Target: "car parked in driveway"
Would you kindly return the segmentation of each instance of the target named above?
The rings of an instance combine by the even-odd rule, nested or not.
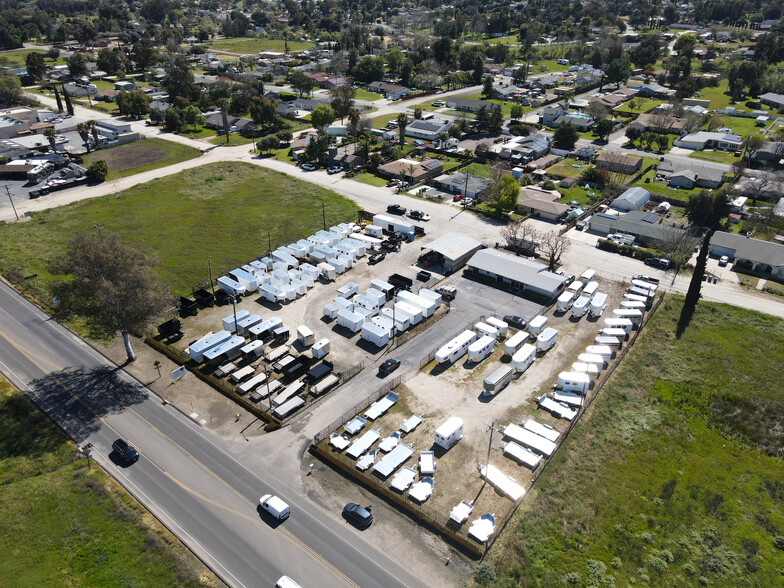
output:
[[[387,212],[392,214],[401,215],[405,215],[406,212],[406,208],[398,204],[392,204],[387,207]]]
[[[305,163],[301,165],[301,169],[304,171],[314,171],[316,170],[316,166],[314,164],[310,163]]]
[[[463,199],[463,195],[459,194],[457,194],[452,198],[453,202],[459,202]]]
[[[727,256],[721,256],[721,258],[719,260],[718,265],[723,267],[728,265],[729,259],[729,257]]]
[[[126,464],[130,464],[136,462],[139,458],[139,453],[133,446],[123,439],[120,438],[113,442],[112,447],[113,450],[119,459]]]
[[[367,528],[373,523],[373,516],[370,512],[370,507],[363,507],[350,501],[343,509],[343,515],[345,519],[361,528]]]
[[[343,171],[343,168],[340,166],[330,166],[326,170],[328,174],[332,175],[333,174],[339,173]]]

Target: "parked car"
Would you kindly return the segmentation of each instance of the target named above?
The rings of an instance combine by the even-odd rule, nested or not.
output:
[[[384,361],[379,367],[378,374],[381,376],[386,376],[388,375],[400,367],[401,363],[399,359],[395,358],[391,358]]]
[[[520,330],[525,329],[527,325],[527,321],[523,317],[516,315],[507,315],[503,317],[503,321],[509,325]]]
[[[637,275],[632,279],[639,280],[649,282],[653,284],[659,284],[659,279],[650,276],[644,275]]]
[[[464,198],[461,202],[463,206],[465,206],[467,207],[472,205],[474,201],[474,199],[472,198]]]
[[[306,163],[302,164],[301,169],[304,171],[312,171],[316,170],[316,166],[314,164],[310,163]]]
[[[445,106],[445,103],[443,101],[439,100],[435,101],[431,104],[434,107],[441,107]]]
[[[666,270],[669,268],[670,264],[669,260],[661,258],[649,258],[644,261],[645,265],[659,269]]]
[[[121,461],[127,464],[133,463],[139,459],[139,454],[137,450],[125,440],[120,438],[115,441],[112,445],[112,448]]]
[[[453,198],[453,202],[459,202],[463,199],[463,195],[460,194],[456,194]]]
[[[398,204],[392,204],[387,207],[387,212],[392,214],[401,215],[405,215],[406,212],[406,208]]]
[[[728,256],[722,256],[719,260],[719,261],[718,265],[724,267],[722,266],[727,266],[729,260]]]
[[[284,520],[290,516],[290,506],[277,496],[270,494],[266,494],[260,498],[259,503],[261,508],[278,520]]]
[[[377,252],[373,254],[372,254],[369,259],[369,263],[370,265],[374,265],[384,260],[386,256],[386,253],[382,252]]]
[[[334,174],[339,173],[343,171],[343,167],[335,165],[337,166],[331,166],[326,169],[327,173],[331,175]]]
[[[363,507],[350,501],[343,509],[343,515],[346,520],[362,528],[367,528],[373,523],[373,517],[370,511],[370,507]]]
[[[422,211],[418,210],[413,210],[408,213],[409,218],[416,220],[429,221],[431,217],[427,214]]]

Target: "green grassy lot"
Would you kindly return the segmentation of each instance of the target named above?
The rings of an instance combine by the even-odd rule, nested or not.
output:
[[[634,100],[639,101],[639,105],[635,108],[632,108],[629,101],[624,102],[615,109],[616,112],[624,112],[636,114],[645,113],[662,104],[662,100],[658,100],[643,98],[637,98]]]
[[[688,155],[690,158],[722,163],[731,164],[739,160],[740,158],[735,156],[733,152],[729,152],[710,150],[705,150],[701,151],[694,151]]]
[[[216,130],[198,125],[194,127],[187,127],[182,131],[178,133],[179,135],[193,139],[201,139],[210,137],[214,137],[216,134]]]
[[[242,135],[238,133],[232,132],[230,135],[228,144],[231,146],[242,145],[254,143],[256,139]],[[219,145],[226,145],[226,137],[222,135],[216,135],[208,140],[210,144]]]
[[[383,97],[381,94],[369,91],[362,88],[357,88],[355,98],[359,100],[374,101],[382,99]]]
[[[13,69],[17,68],[26,67],[26,58],[29,53],[39,53],[44,54],[44,51],[29,49],[16,49],[14,50],[4,51],[0,52],[0,65],[2,65]],[[45,58],[46,63],[50,65],[56,62]]]
[[[578,179],[580,174],[591,166],[591,164],[584,161],[577,160],[576,158],[567,157],[546,169],[548,175],[560,178],[568,177]],[[574,165],[579,165],[579,167],[571,167]]]
[[[581,186],[575,184],[573,187],[567,188],[557,186],[557,190],[562,194],[562,198],[558,199],[558,202],[569,204],[573,201],[577,201],[583,209],[588,209],[592,204],[591,199],[588,195],[587,191]],[[592,194],[599,195],[601,191],[595,190],[589,190]]]
[[[745,118],[722,115],[720,117],[724,127],[731,128],[733,134],[741,135],[744,139],[748,136],[761,130],[764,127],[756,127],[754,118]]]
[[[370,173],[361,173],[352,178],[353,180],[361,183],[377,187],[385,187],[388,180],[381,178]]]
[[[553,459],[489,555],[498,572],[497,586],[544,586],[570,584],[581,586],[781,586],[784,563],[784,462],[766,453],[782,450],[782,437],[776,434],[784,399],[779,373],[784,356],[784,323],[778,318],[725,305],[701,302],[680,338],[676,335],[683,298],[671,297],[659,308],[633,349]]]
[[[379,116],[372,119],[373,128],[378,129],[385,127],[388,122],[392,120],[396,120],[399,113],[390,113],[390,114]]]
[[[191,159],[202,155],[199,150],[188,146],[157,138],[149,139],[97,151],[84,156],[86,166],[98,160],[103,160],[107,162],[109,170],[106,180],[112,180],[163,167]]]
[[[489,179],[492,178],[492,170],[490,166],[486,164],[472,163],[465,167],[460,170],[461,173],[467,173],[476,176]]]
[[[719,81],[717,87],[706,87],[700,90],[695,97],[703,99],[708,99],[711,101],[710,110],[720,110],[730,105],[731,97],[724,92],[728,92],[728,80],[725,78]],[[744,105],[745,100],[734,105],[738,111],[750,111]]]
[[[682,200],[687,200],[689,195],[693,192],[693,190],[681,189],[675,190],[670,188],[665,184],[653,181],[653,177],[655,176],[655,170],[651,170],[632,185],[636,187],[641,187],[650,192],[665,195],[665,196]],[[649,178],[651,181],[647,183],[644,181]]]
[[[3,433],[0,443],[0,573],[6,586],[175,586],[218,586],[218,581],[197,559],[98,467],[87,468],[86,463],[56,427],[21,394],[0,377],[0,423]]]
[[[274,51],[283,52],[285,47],[284,40],[265,39],[253,38],[231,38],[214,41],[208,44],[210,51],[223,51],[240,54],[250,54],[255,55],[262,51]],[[288,47],[290,52],[302,51],[311,48],[314,44],[310,42],[288,41]]]
[[[213,276],[247,262],[267,250],[267,231],[271,232],[272,247],[298,239],[322,227],[322,201],[325,205],[328,226],[354,218],[355,204],[333,192],[286,175],[245,163],[227,162],[199,167],[137,186],[120,194],[87,200],[33,214],[29,222],[0,226],[0,270],[4,273],[21,268],[26,273],[38,273],[43,288],[51,277],[46,270],[46,259],[64,250],[67,239],[80,230],[91,230],[95,224],[102,224],[106,232],[116,231],[126,241],[145,244],[159,259],[158,271],[173,293],[189,292],[192,286],[207,279],[207,257],[211,257]]]

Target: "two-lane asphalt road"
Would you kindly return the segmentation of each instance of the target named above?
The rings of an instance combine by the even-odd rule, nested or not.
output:
[[[92,443],[91,456],[142,502],[225,581],[232,586],[272,586],[277,578],[285,573],[306,586],[416,586],[422,584],[388,556],[368,547],[360,532],[341,519],[338,513],[324,513],[277,478],[272,471],[247,469],[226,451],[221,441],[151,393],[5,284],[0,282],[0,371],[39,405],[80,444]],[[291,518],[278,525],[257,511],[258,496],[268,492],[276,493],[291,505]],[[141,459],[127,468],[116,462],[110,446],[117,437],[125,437],[140,450]]]

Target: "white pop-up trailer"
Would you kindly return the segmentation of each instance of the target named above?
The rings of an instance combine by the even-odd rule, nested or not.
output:
[[[187,352],[190,358],[194,360],[196,363],[200,363],[204,360],[203,356],[206,351],[230,339],[232,335],[230,331],[225,330],[215,333],[211,332],[206,335],[189,346]]]
[[[512,478],[504,474],[493,465],[483,465],[480,469],[480,475],[484,478],[494,487],[503,494],[515,502],[521,498],[525,493],[525,489],[521,486]]]
[[[602,315],[606,307],[607,299],[607,294],[603,293],[598,293],[593,296],[591,302],[590,311],[590,316],[594,317],[598,317]]]
[[[585,295],[581,295],[574,303],[572,306],[572,316],[577,317],[582,317],[589,311],[591,298]]]
[[[508,425],[504,428],[503,435],[522,445],[530,448],[547,457],[551,457],[558,447],[555,442],[540,435],[535,432],[512,423]]]
[[[360,331],[364,322],[364,318],[358,314],[344,309],[338,312],[337,319],[339,325],[350,330],[351,332],[356,333]]]
[[[422,309],[407,302],[395,302],[393,306],[396,315],[401,315],[407,317],[412,326],[420,323],[423,319],[423,313]]]
[[[389,342],[391,333],[390,331],[371,322],[366,322],[361,327],[361,338],[375,345],[380,348],[386,346]]]
[[[571,421],[576,417],[577,411],[571,408],[564,403],[555,401],[544,394],[538,400],[540,407],[561,418]]]
[[[516,373],[513,367],[509,365],[502,364],[494,369],[483,381],[483,385],[484,389],[482,393],[485,396],[493,395],[501,391],[512,379]]]
[[[439,364],[446,363],[452,363],[467,353],[468,347],[478,338],[475,332],[466,330],[446,344],[436,352],[435,359]]]
[[[537,336],[537,348],[541,351],[546,351],[552,348],[556,343],[558,332],[555,328],[547,327]]]
[[[523,424],[523,428],[549,440],[554,443],[555,443],[561,434],[551,426],[546,424],[542,424],[532,419],[529,419]]]
[[[531,320],[528,326],[528,331],[533,335],[538,335],[540,331],[544,328],[548,321],[547,317],[542,315],[538,315]]]
[[[513,355],[524,345],[528,338],[528,333],[524,331],[519,331],[504,343],[504,353],[508,355]]]
[[[570,291],[565,291],[561,294],[560,294],[557,300],[557,306],[558,310],[565,313],[571,308],[575,297],[575,293]]]
[[[498,337],[498,329],[484,322],[480,321],[474,325],[473,329],[480,335],[490,337],[494,340]]]
[[[469,360],[477,363],[482,361],[492,353],[494,349],[495,339],[492,337],[485,335],[469,345],[467,351]]]
[[[434,432],[434,442],[441,447],[448,450],[458,442],[463,437],[463,420],[458,417],[450,417]]]
[[[249,294],[249,293],[257,290],[258,286],[258,280],[254,275],[240,268],[233,269],[228,274],[239,283],[243,285],[245,289],[243,294]]]
[[[222,319],[223,330],[232,333],[234,333],[236,329],[235,326],[235,317],[237,322],[251,314],[248,310],[240,310],[235,313],[237,314],[232,314]]]
[[[237,334],[247,338],[249,331],[251,327],[262,322],[262,316],[255,314],[249,314],[249,315],[237,321],[236,328]]]
[[[325,338],[319,340],[312,346],[311,351],[312,357],[315,359],[321,359],[329,353],[330,349],[330,344],[329,339]]]
[[[503,451],[505,455],[533,469],[537,467],[542,458],[538,455],[513,441],[511,441],[504,444],[504,448]]]
[[[535,360],[537,351],[537,346],[525,343],[512,357],[512,365],[516,372],[519,373],[525,372]]]
[[[484,321],[488,325],[496,329],[498,336],[505,337],[508,331],[508,324],[504,321],[495,317],[490,316]]]
[[[433,300],[416,295],[402,289],[396,296],[398,302],[406,302],[421,309],[424,317],[426,318],[432,316],[438,306]]]
[[[228,276],[220,276],[216,281],[219,288],[224,291],[233,296],[237,296],[244,295],[246,290],[244,285]]]
[[[587,373],[579,372],[560,372],[557,378],[557,385],[565,392],[577,392],[581,394],[585,394],[589,390],[591,382],[590,378]]]

